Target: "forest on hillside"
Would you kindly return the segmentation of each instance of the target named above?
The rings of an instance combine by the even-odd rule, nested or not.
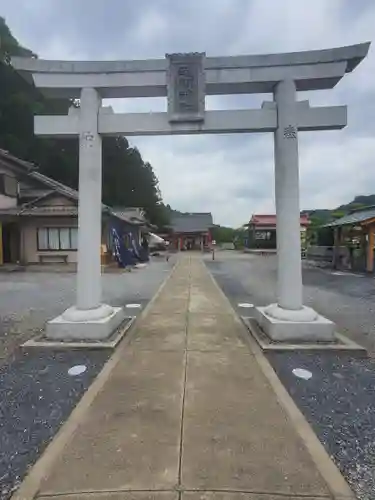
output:
[[[0,147],[1,148],[20,158],[34,163],[42,173],[55,179],[73,188],[78,189],[78,139],[69,139],[37,138],[33,132],[33,118],[35,114],[67,114],[70,105],[79,105],[79,102],[74,103],[66,99],[53,100],[44,98],[34,86],[23,79],[10,65],[11,56],[38,57],[30,49],[21,46],[8,27],[4,18],[0,18]],[[103,140],[103,202],[112,206],[143,207],[151,223],[161,227],[168,223],[168,212],[163,204],[157,178],[150,163],[144,161],[139,150],[131,146],[125,137],[105,138]]]
[[[310,224],[308,231],[308,238],[311,243],[323,246],[329,246],[333,245],[333,233],[330,227],[325,227],[325,225],[346,215],[354,211],[364,209],[375,206],[375,194],[370,195],[358,195],[349,203],[341,205],[333,210],[327,209],[306,210],[301,212],[301,214],[309,214]]]
[[[341,205],[334,209],[319,209],[305,210],[300,213],[302,214],[308,214],[311,220],[315,226],[320,226],[328,223],[334,220],[342,217],[353,211],[359,210],[375,206],[375,193],[370,195],[359,195],[355,196],[353,200],[346,204]]]

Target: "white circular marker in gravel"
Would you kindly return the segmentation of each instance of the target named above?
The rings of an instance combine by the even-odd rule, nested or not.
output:
[[[243,308],[253,308],[254,306],[254,304],[248,303],[240,303],[239,302],[238,307]]]
[[[132,304],[128,304],[127,303],[126,308],[131,308],[135,309],[137,308],[141,308],[141,304],[137,304],[136,303]]]
[[[85,372],[87,369],[86,365],[75,365],[68,370],[68,374],[72,376],[76,376],[81,374]]]
[[[301,368],[296,368],[292,370],[292,372],[296,377],[301,378],[305,380],[309,380],[312,376],[312,372],[309,371]]]

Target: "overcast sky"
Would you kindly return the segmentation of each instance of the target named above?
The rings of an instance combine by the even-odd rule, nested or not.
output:
[[[19,41],[43,58],[58,59],[128,59],[163,58],[165,53],[199,51],[211,56],[268,53],[327,48],[370,41],[375,38],[375,0],[365,0],[192,0],[1,0],[0,12]],[[139,148],[145,160],[150,161],[159,179],[164,201],[183,211],[212,211],[216,223],[238,226],[248,221],[252,213],[274,212],[273,155],[273,134],[234,135],[133,138],[130,142]],[[375,194],[375,49],[371,48],[368,56],[354,72],[345,76],[335,89],[300,95],[300,99],[309,98],[312,105],[345,104],[349,106],[347,128],[342,131],[300,133],[301,208],[331,208],[351,200],[355,194]],[[256,96],[209,97],[206,102],[207,109],[259,107],[262,100],[272,98],[268,95]],[[121,100],[115,106],[116,110],[147,111],[166,110],[165,99]]]

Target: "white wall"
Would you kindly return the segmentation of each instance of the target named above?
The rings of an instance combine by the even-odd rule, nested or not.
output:
[[[77,262],[77,251],[70,250],[52,251],[45,250],[39,251],[37,247],[37,229],[43,227],[77,227],[77,218],[67,218],[61,217],[57,218],[33,218],[27,219],[26,216],[23,220],[21,230],[21,256],[23,263],[27,264],[40,262],[39,257],[41,255],[56,255],[56,258],[59,254],[68,256],[68,262],[73,263]]]

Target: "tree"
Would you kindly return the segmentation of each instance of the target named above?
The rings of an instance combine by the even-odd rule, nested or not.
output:
[[[348,213],[344,210],[337,209],[331,212],[331,218],[334,220],[341,218]]]
[[[216,241],[217,244],[226,243],[233,243],[236,233],[236,232],[233,228],[216,225],[211,229],[212,239]]]
[[[9,28],[8,27],[4,18],[0,16],[0,57],[2,62],[9,64],[11,56],[30,57],[36,57],[31,51],[21,46],[18,42],[13,36]]]
[[[42,172],[73,187],[77,185],[78,178],[77,171],[78,141],[68,140],[40,139],[35,136],[33,130],[33,118],[35,114],[66,114],[72,103],[68,100],[46,100],[35,87],[24,80],[10,65],[10,58],[14,56],[37,57],[31,51],[21,46],[12,35],[3,18],[0,17],[0,89],[0,148],[10,151],[14,155],[37,164]]]
[[[53,139],[37,138],[33,131],[33,118],[35,114],[66,115],[70,106],[79,106],[79,102],[75,102],[67,99],[47,99],[31,84],[25,81],[10,65],[10,57],[15,56],[37,57],[32,51],[21,46],[12,34],[4,19],[0,17],[0,143],[0,147],[23,159],[28,160],[36,164],[41,172],[73,188],[78,189],[78,139]],[[150,163],[144,161],[138,149],[130,146],[125,137],[107,138],[103,139],[103,202],[111,206],[132,207],[143,207],[151,223],[160,226],[166,225],[168,219],[161,195],[156,176]]]
[[[118,137],[116,138],[105,138],[103,141],[103,202],[113,206],[120,206],[143,207],[151,223],[159,227],[163,226],[167,223],[167,219],[158,184],[158,181],[149,162],[144,162],[138,148],[130,147],[126,137]]]

